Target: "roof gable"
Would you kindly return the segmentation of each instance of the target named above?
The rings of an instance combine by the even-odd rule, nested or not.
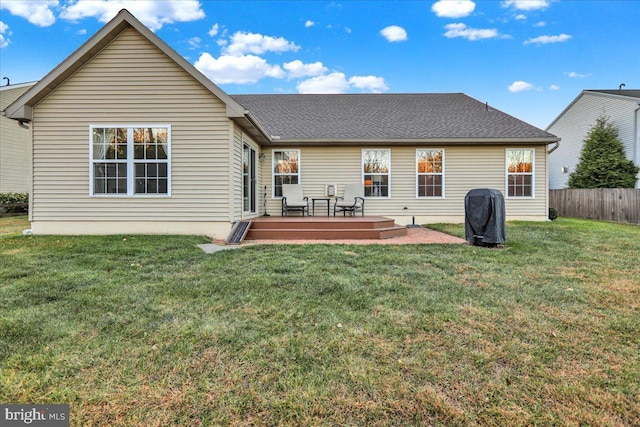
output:
[[[224,102],[227,107],[227,117],[243,119],[245,114],[244,108],[235,101],[227,94],[163,41],[124,8],[117,15],[86,42],[5,110],[6,116],[17,120],[26,121],[32,120],[32,108],[41,100],[88,62],[100,51],[105,47],[127,28],[132,27],[140,33],[210,91],[214,95]]]
[[[640,89],[616,89],[614,90],[583,90],[551,123],[547,126],[545,130],[551,129],[561,117],[565,115],[568,110],[581,98],[584,96],[591,96],[604,97],[626,101],[636,102],[640,104]]]

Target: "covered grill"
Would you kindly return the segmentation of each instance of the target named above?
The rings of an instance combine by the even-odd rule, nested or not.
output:
[[[469,191],[465,197],[465,234],[466,240],[471,242],[477,246],[495,246],[506,241],[505,232],[505,209],[504,198],[501,192],[496,189],[474,189]]]

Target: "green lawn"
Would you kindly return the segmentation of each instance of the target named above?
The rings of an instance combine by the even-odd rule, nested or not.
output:
[[[195,246],[208,240],[201,237],[134,236],[78,237],[3,235],[0,239],[0,403],[70,403],[72,426],[262,425],[396,426],[640,425],[640,227],[562,218],[554,223],[515,222],[507,224],[507,245],[499,250],[464,245],[372,246],[342,245],[264,245],[206,254]],[[462,236],[462,226],[439,225],[440,229]]]

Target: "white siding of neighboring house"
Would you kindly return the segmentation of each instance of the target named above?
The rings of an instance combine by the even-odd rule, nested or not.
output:
[[[30,193],[30,170],[31,136],[30,126],[23,127],[15,120],[0,116],[0,193]],[[6,108],[28,90],[34,83],[7,86],[0,87],[0,112]]]
[[[425,147],[410,146],[406,147],[374,147],[391,149],[391,198],[367,198],[365,204],[365,215],[381,215],[393,218],[402,224],[409,224],[415,215],[417,223],[450,222],[464,222],[464,198],[468,191],[475,188],[497,188],[505,195],[507,219],[546,220],[548,216],[546,177],[547,163],[546,147],[535,147],[535,197],[522,199],[506,198],[505,146],[477,147],[433,147],[445,149],[445,198],[416,198],[416,149]],[[309,197],[310,205],[312,196],[323,197],[325,184],[338,184],[337,196],[341,196],[347,183],[362,182],[362,147],[302,147],[292,146],[285,149],[300,149],[300,180],[305,195]],[[272,178],[271,169],[272,149],[264,148],[265,156],[262,179],[267,187],[267,212],[272,215],[281,216],[281,199],[272,197]],[[317,205],[315,214],[322,215],[327,205]],[[331,205],[331,215],[333,215],[333,199]]]
[[[637,117],[638,101],[604,94],[584,92],[577,100],[547,131],[561,138],[560,147],[549,155],[549,189],[556,189],[567,188],[569,176],[575,169],[579,161],[584,139],[598,118],[603,115],[608,116],[619,131],[619,138],[623,144],[628,159],[634,161],[637,165],[640,160],[638,152],[640,147],[640,125],[636,123]],[[636,181],[636,187],[640,189],[640,181]],[[567,167],[567,173],[562,172],[563,167]]]
[[[229,149],[233,144],[225,104],[134,29],[128,28],[82,68],[34,107],[32,225],[34,233],[110,234],[116,232],[160,233],[221,235],[230,228],[230,186],[235,177],[230,174]],[[172,185],[170,197],[97,197],[89,195],[89,126],[96,124],[147,124],[171,124],[171,171]]]

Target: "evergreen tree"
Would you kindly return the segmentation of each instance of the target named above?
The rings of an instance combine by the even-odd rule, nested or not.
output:
[[[568,184],[569,188],[635,188],[636,175],[640,169],[625,157],[623,144],[618,138],[618,130],[609,120],[607,116],[602,116],[597,119],[584,141],[579,162],[576,167],[575,171],[570,174]]]

